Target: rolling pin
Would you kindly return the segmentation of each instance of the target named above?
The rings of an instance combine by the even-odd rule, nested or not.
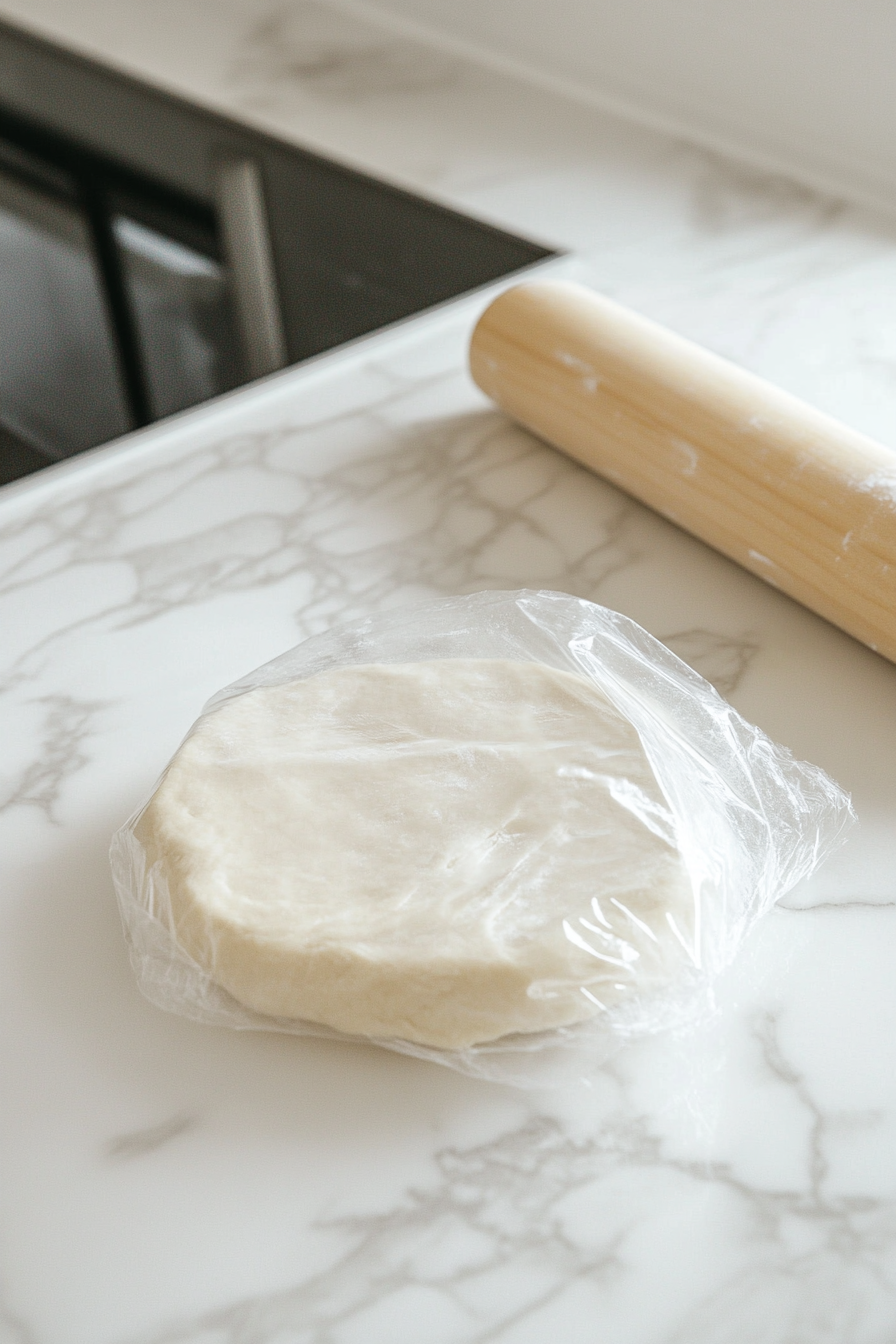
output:
[[[545,281],[524,283],[502,293],[481,316],[471,340],[470,369],[480,388],[521,424],[892,661],[896,661],[896,453],[720,357],[580,285]]]

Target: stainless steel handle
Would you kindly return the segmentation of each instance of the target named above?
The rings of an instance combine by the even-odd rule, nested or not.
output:
[[[250,378],[260,377],[286,366],[288,358],[270,240],[261,174],[257,163],[252,159],[227,157],[219,161],[216,172],[216,192],[222,239]]]

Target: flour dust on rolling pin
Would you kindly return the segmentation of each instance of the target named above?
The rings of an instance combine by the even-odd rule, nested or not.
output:
[[[517,421],[892,661],[896,661],[896,454],[747,371],[586,288],[566,281],[524,283],[501,294],[483,314],[471,338],[470,365],[476,383]]]

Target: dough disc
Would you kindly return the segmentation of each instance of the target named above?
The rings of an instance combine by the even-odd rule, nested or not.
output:
[[[684,955],[666,914],[688,938],[693,920],[691,886],[671,836],[668,808],[633,728],[589,681],[540,664],[495,660],[446,660],[412,664],[345,666],[303,680],[244,693],[203,718],[174,758],[135,831],[169,896],[171,925],[181,947],[241,1004],[260,1013],[321,1024],[352,1034],[454,1049],[579,1021],[674,974]]]

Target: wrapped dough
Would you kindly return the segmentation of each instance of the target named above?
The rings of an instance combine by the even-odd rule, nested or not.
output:
[[[240,1003],[260,1013],[317,1022],[348,1033],[460,1049],[517,1032],[538,1031],[590,1017],[628,992],[633,978],[656,981],[680,949],[666,916],[691,940],[693,903],[690,880],[672,838],[644,823],[667,810],[636,733],[597,688],[582,678],[535,663],[453,659],[420,663],[336,668],[287,685],[257,689],[225,705],[201,722],[174,759],[134,833],[167,882],[176,939]]]
[[[311,639],[214,697],[176,754],[149,801],[114,838],[112,860],[122,914],[141,988],[158,1004],[209,1022],[370,1039],[494,1077],[489,1060],[517,1052],[660,1029],[693,1009],[762,911],[816,865],[851,820],[848,799],[820,770],[797,762],[740,718],[705,681],[625,617],[560,593],[483,593],[371,618]]]

